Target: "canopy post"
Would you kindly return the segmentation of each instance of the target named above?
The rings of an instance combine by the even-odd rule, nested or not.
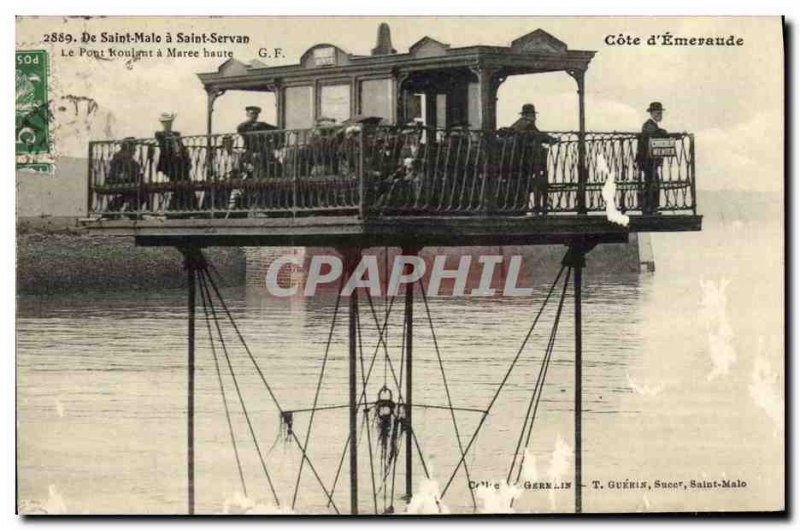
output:
[[[577,69],[573,70],[567,70],[568,74],[574,78],[577,84],[579,115],[578,146],[578,175],[576,203],[577,213],[582,214],[587,214],[586,199],[586,187],[588,179],[588,171],[586,157],[586,145],[585,106],[585,69]]]
[[[224,94],[225,90],[213,88],[209,88],[206,90],[207,94],[207,116],[206,125],[207,135],[210,137],[213,133],[213,114],[214,106],[216,99],[220,96]]]
[[[482,130],[487,131],[492,131],[496,129],[496,95],[499,84],[495,78],[495,74],[499,71],[499,67],[476,66],[469,69],[477,76],[479,94],[480,108],[480,125]]]
[[[274,86],[274,93],[275,109],[276,113],[275,118],[276,124],[279,129],[285,129],[285,114],[284,110],[285,106],[285,92],[282,83],[276,82]]]

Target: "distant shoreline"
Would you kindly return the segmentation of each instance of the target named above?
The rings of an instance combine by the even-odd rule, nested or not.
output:
[[[177,288],[187,286],[182,257],[176,249],[168,247],[136,247],[132,238],[89,233],[69,225],[68,221],[50,220],[53,222],[27,223],[20,220],[17,227],[17,260],[16,264],[17,294],[52,294],[84,290],[127,290]],[[244,281],[245,261],[242,248],[214,248],[204,251],[209,260],[222,275],[224,285],[242,285]]]

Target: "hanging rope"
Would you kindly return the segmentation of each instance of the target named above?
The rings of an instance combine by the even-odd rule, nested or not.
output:
[[[387,502],[388,489],[386,483],[391,466],[390,465],[395,457],[397,449],[397,440],[393,435],[395,422],[396,406],[391,391],[384,382],[384,386],[379,391],[375,406],[375,421],[378,433],[378,440],[381,450],[380,460],[381,478],[381,484],[380,488],[382,492],[383,512],[387,513],[387,507],[390,503]]]
[[[382,325],[379,321],[371,295],[368,290],[365,290],[372,317],[379,334],[378,342],[367,372],[368,381],[379,349],[383,345],[384,359],[384,371],[385,373],[387,366],[397,389],[398,396],[397,405],[397,410],[402,411],[404,404],[402,393],[402,384],[403,356],[401,356],[401,375],[399,379],[388,351],[388,344],[385,337],[388,332],[388,320],[396,297],[391,298],[384,316],[384,321]],[[391,455],[390,464],[392,460],[396,467],[398,446],[397,439],[405,429],[406,422],[400,417],[395,415],[395,423],[390,440],[390,446],[394,449],[388,453]],[[402,351],[404,356],[405,348],[405,332],[402,336],[403,342]],[[387,475],[382,472],[382,481],[386,480]],[[387,489],[384,484],[381,488],[385,493]],[[384,512],[386,512],[386,502],[384,502]],[[392,499],[394,492],[394,483],[392,489]],[[384,379],[386,383],[387,377],[384,372]],[[393,473],[393,480],[397,474]],[[362,392],[362,400],[365,398]]]
[[[390,460],[394,453],[392,433],[396,412],[396,404],[393,399],[393,395],[390,389],[385,385],[379,390],[375,406],[375,422],[378,433],[378,441],[381,451],[381,469],[385,472],[387,459]]]
[[[375,316],[378,333],[378,342],[372,355],[366,375],[366,382],[368,383],[371,377],[375,362],[381,346],[381,344],[387,352],[387,347],[383,338],[388,328],[388,320],[396,297],[392,297],[388,305],[383,324],[378,323],[372,300],[367,289],[365,291],[369,301],[373,316]],[[348,436],[341,454],[339,463],[331,490],[334,491],[338,480],[345,456],[346,456],[350,437]],[[362,389],[357,402],[357,408],[366,403],[366,384],[362,384]],[[360,319],[358,328],[360,331]],[[349,408],[349,405],[345,406]]]
[[[373,370],[378,353],[383,345],[385,359],[396,384],[401,388],[390,357],[384,335],[388,329],[388,321],[394,302],[395,296],[389,301],[382,325],[379,321],[369,291],[365,290],[369,303],[372,315],[378,331],[378,342],[370,360],[369,368],[365,369],[363,361],[363,340],[361,332],[360,316],[357,316],[357,325],[362,377],[362,390],[358,402],[359,407],[366,402],[366,389]],[[349,441],[349,436],[342,451],[333,486],[330,490],[335,491],[335,487],[338,481]],[[371,433],[367,434],[370,447],[371,470],[374,475],[374,463],[372,459],[373,453],[371,443]],[[406,424],[401,419],[397,421],[397,426],[394,430],[395,433],[401,432],[401,427]],[[420,453],[420,457],[426,476],[428,476],[427,466],[424,462],[424,458],[418,446],[417,448]],[[378,489],[376,484],[374,491],[374,500],[377,500],[376,493]],[[386,491],[385,484],[379,489]],[[384,502],[384,512],[387,506]],[[364,413],[368,415],[368,408]],[[392,436],[399,437],[398,433]],[[382,472],[383,478],[387,475]],[[402,405],[401,401],[398,406]]]
[[[486,414],[482,416],[473,434],[464,451],[464,456],[468,453],[494,404],[499,396],[532,334],[566,267],[562,265],[541,306],[537,314],[513,360],[486,409]],[[455,467],[441,492],[441,498],[444,498],[454,478],[462,464],[466,461],[463,456]]]
[[[532,431],[536,414],[541,397],[554,346],[563,307],[566,296],[566,292],[569,282],[571,268],[568,268],[564,281],[564,285],[548,341],[542,361],[526,412],[524,420],[512,458],[512,462],[507,475],[507,483],[511,483],[511,477],[522,445],[523,437],[525,437],[525,449],[527,449]],[[524,452],[520,461],[515,483],[519,481],[524,463]]]

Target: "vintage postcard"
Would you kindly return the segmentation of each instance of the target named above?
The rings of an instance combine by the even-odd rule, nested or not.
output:
[[[784,211],[784,21],[774,17],[29,17],[16,19],[16,506],[19,514],[140,514],[411,515],[783,512],[786,506]]]

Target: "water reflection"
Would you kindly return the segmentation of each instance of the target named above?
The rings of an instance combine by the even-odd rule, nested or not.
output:
[[[657,274],[607,276],[586,271],[584,297],[584,505],[587,510],[701,509],[705,504],[739,509],[782,500],[782,432],[748,394],[756,351],[782,375],[781,342],[757,339],[782,336],[782,257],[773,259],[783,233],[771,225],[708,223],[701,234],[666,235],[656,239]],[[71,511],[98,513],[181,513],[185,511],[185,294],[184,290],[18,297],[17,336],[18,461],[20,499],[46,499],[53,484]],[[430,310],[454,406],[485,409],[521,343],[553,277],[539,277],[531,298],[430,298]],[[310,407],[337,300],[332,294],[288,300],[269,298],[256,290],[229,287],[222,294],[284,411]],[[573,392],[573,314],[570,288],[531,441],[528,475],[544,480],[572,480]],[[197,503],[199,512],[220,512],[240,488],[202,309],[198,320],[197,424]],[[473,481],[505,480],[557,306],[551,303],[467,458]],[[282,504],[291,503],[300,457],[297,447],[283,438],[279,415],[229,324],[222,325],[237,380]],[[375,315],[361,297],[361,338],[365,366],[377,355],[366,393],[369,402],[402,371],[402,301],[373,300]],[[731,278],[727,301],[737,359],[726,376],[709,382],[709,329],[701,317],[699,281]],[[746,494],[712,491],[691,496],[633,492],[608,493],[591,487],[590,480],[715,477],[724,474],[744,477],[751,485]],[[424,459],[441,487],[460,457],[448,410],[417,408],[413,418]],[[415,402],[443,406],[447,400],[424,306],[418,297],[415,307]],[[337,409],[317,413],[309,454],[325,485],[332,485],[347,438],[347,410]],[[347,315],[344,303],[337,314],[319,406],[336,406],[347,402]],[[222,373],[251,500],[267,503],[270,494],[228,372]],[[514,505],[517,511],[571,511],[573,490],[524,490]],[[311,472],[303,473],[296,511],[328,513],[326,498]],[[373,508],[367,434],[362,434],[359,451],[361,509],[368,514]],[[459,472],[444,501],[452,512],[473,511],[463,472]],[[481,413],[462,411],[456,413],[464,444],[479,423]],[[343,475],[333,495],[338,507],[346,512],[349,506],[349,486]],[[398,464],[394,506],[403,511],[403,463]],[[292,426],[302,440],[308,427],[309,414],[297,412]],[[388,314],[387,358],[378,343],[378,326]],[[414,483],[424,478],[415,454]]]
[[[19,297],[19,348],[21,437],[34,437],[44,429],[54,429],[68,450],[63,477],[53,479],[65,483],[72,467],[103,463],[113,469],[112,456],[123,454],[131,467],[131,481],[146,483],[144,497],[110,493],[91,498],[90,510],[151,509],[161,512],[182,509],[181,481],[183,444],[185,291],[87,293],[65,297]],[[551,281],[537,283],[534,296],[521,298],[430,298],[428,302],[455,407],[485,409],[527,331]],[[224,289],[224,297],[251,350],[266,373],[284,410],[309,408],[336,305],[334,294],[288,300],[269,298],[256,290]],[[628,391],[621,373],[638,343],[635,333],[608,333],[622,326],[635,329],[641,285],[638,274],[589,280],[585,295],[587,351],[606,352],[586,359],[586,412],[620,412],[617,394]],[[199,501],[202,511],[217,511],[223,498],[237,489],[205,322],[199,309],[198,348]],[[502,477],[516,438],[510,434],[520,427],[557,305],[554,298],[499,400],[469,460],[474,477]],[[371,307],[362,294],[360,316],[365,367],[375,357],[374,370],[365,395],[373,402],[380,387],[401,377],[403,302],[377,298]],[[572,358],[572,321],[567,308],[563,318],[537,424],[536,441],[570,433]],[[279,435],[279,417],[230,327],[222,323],[232,361],[248,410],[259,427],[259,444],[269,448]],[[447,404],[425,308],[418,297],[415,314],[415,402],[439,407]],[[443,475],[455,466],[458,452],[448,411],[418,407],[414,412],[418,436],[425,455]],[[347,360],[347,302],[340,304],[319,406],[346,404]],[[332,478],[346,437],[346,410],[318,412],[311,453],[323,475]],[[295,448],[279,440],[269,459],[289,494],[299,458]],[[310,475],[303,480],[301,510],[324,509],[319,489]],[[447,496],[453,510],[470,509],[468,492],[458,479]],[[232,406],[242,453],[252,452],[240,407]],[[481,414],[465,411],[457,413],[463,438],[471,435]],[[366,448],[362,446],[365,509],[371,494]],[[53,459],[46,451],[20,460],[24,466]],[[157,462],[169,463],[171,470],[137,475]],[[294,430],[306,433],[308,414],[297,414]],[[35,467],[22,474],[22,484],[34,487]],[[378,345],[378,329],[386,322],[386,351]],[[259,469],[251,454],[245,454],[246,469]],[[231,377],[223,373],[229,400],[233,400]],[[533,453],[549,451],[547,443],[534,443]],[[76,436],[73,422],[83,423],[82,436]],[[336,496],[347,507],[346,488]],[[64,414],[57,415],[56,401]],[[249,480],[261,480],[254,472]]]

